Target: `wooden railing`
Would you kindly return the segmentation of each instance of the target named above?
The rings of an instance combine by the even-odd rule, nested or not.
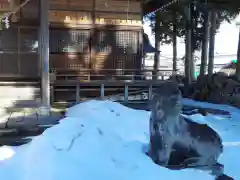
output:
[[[80,82],[75,80],[66,81],[62,81],[58,80],[53,83],[51,87],[52,87],[52,93],[57,92],[75,92],[75,99],[76,103],[80,103],[81,99],[85,99],[87,97],[81,97],[81,94],[84,92],[96,91],[100,92],[100,97],[90,98],[93,99],[110,99],[118,101],[122,101],[127,102],[129,99],[129,95],[143,93],[143,92],[147,92],[148,93],[148,97],[150,97],[153,89],[161,85],[163,81],[156,80],[158,81],[150,80],[146,80],[148,81],[143,80],[127,81],[100,81]],[[123,93],[108,95],[105,94],[109,91],[115,91],[121,90],[119,89],[123,90]],[[53,102],[54,100],[54,94],[51,95]],[[57,88],[57,87],[61,87],[62,88]]]
[[[77,103],[85,99],[91,98],[91,99],[95,98],[106,99],[113,97],[119,99],[116,101],[123,101],[125,102],[129,100],[129,95],[144,92],[145,92],[145,97],[143,98],[147,99],[146,94],[147,92],[150,97],[152,89],[157,87],[162,84],[162,80],[166,80],[170,76],[173,74],[171,70],[160,70],[156,73],[150,69],[143,70],[135,69],[107,69],[96,71],[88,69],[81,69],[83,70],[75,69],[68,70],[64,69],[54,69],[51,74],[51,93],[52,103],[56,102],[60,98],[55,98],[55,94],[60,94],[65,98],[69,96],[71,100]],[[151,80],[156,79],[156,75],[158,80]],[[119,93],[122,96],[118,96]]]
[[[130,75],[129,74],[121,76],[119,75],[120,78],[125,77],[129,77],[126,79],[118,79],[110,78],[103,74],[103,80],[94,79],[92,75],[89,72],[87,80],[82,79],[80,75],[76,73],[72,75],[67,73],[68,74],[63,74],[64,70],[62,71],[56,71],[51,74],[51,99],[52,103],[59,102],[74,102],[78,103],[86,99],[110,99],[116,101],[127,102],[130,100],[147,100],[151,95],[153,89],[159,87],[163,82],[161,79],[172,73],[169,71],[165,72],[159,71],[163,77],[157,80],[152,80],[151,77],[148,80],[148,76],[144,76],[145,71],[146,73],[152,70],[143,70],[139,71],[133,70],[139,73],[141,75],[136,76],[136,74]],[[27,82],[15,81],[7,82],[3,81],[5,82],[1,82],[1,86],[18,86],[29,85],[40,86],[40,81],[35,81]],[[138,79],[133,79],[135,77],[142,77]],[[131,70],[127,70],[124,72],[131,72]],[[100,77],[97,73],[95,77]],[[117,77],[115,74],[111,77]],[[61,78],[59,80],[59,74]],[[108,70],[111,72],[112,70]]]
[[[56,80],[76,80],[88,82],[96,80],[146,80],[157,79],[164,80],[173,74],[172,70],[167,69],[163,70],[159,70],[157,71],[149,69],[140,69],[142,70],[136,69],[102,69],[98,70],[86,69],[62,69],[58,68],[56,69],[52,69],[51,78],[53,81]]]

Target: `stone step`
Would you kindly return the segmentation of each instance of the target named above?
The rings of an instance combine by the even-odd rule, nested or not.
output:
[[[0,86],[0,109],[6,108],[19,107],[17,108],[24,107],[36,107],[39,105],[40,101],[40,88],[33,86],[23,86],[17,87],[6,85],[8,86]],[[1,111],[0,113],[1,115]]]
[[[43,127],[48,126],[50,127],[58,123],[58,121],[62,118],[62,114],[61,114],[57,112],[51,112],[51,114],[46,116],[42,116],[37,114],[38,110],[36,109],[32,109],[32,112],[27,113],[26,111],[16,112],[14,113],[10,113],[1,118],[0,119],[0,129],[29,129],[37,127]]]
[[[17,98],[18,97],[32,97],[38,95],[40,95],[40,88],[32,87],[14,87],[4,86],[0,86],[0,98],[11,97],[11,98],[13,97]]]

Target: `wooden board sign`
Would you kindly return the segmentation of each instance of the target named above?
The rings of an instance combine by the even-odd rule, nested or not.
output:
[[[92,24],[91,16],[91,12],[75,11],[52,10],[51,10],[49,12],[49,21],[55,23],[61,23],[71,25],[91,24]],[[142,26],[141,15],[134,14],[130,14],[106,13],[96,13],[96,15],[95,24],[100,25],[108,25],[133,26]]]
[[[54,10],[50,10],[49,13],[49,21],[51,22],[67,24],[91,24],[91,14],[87,12],[68,11],[62,11]]]
[[[127,26],[125,25],[130,26],[140,26],[142,25],[141,21],[134,20],[130,20],[114,19],[109,19],[101,18],[97,18],[96,20],[96,24],[100,24],[101,25],[105,24],[110,25],[118,25]]]
[[[107,24],[114,25],[131,26],[142,26],[141,15],[134,14],[120,13],[122,14],[116,13],[96,13],[96,24],[102,24],[100,25]]]

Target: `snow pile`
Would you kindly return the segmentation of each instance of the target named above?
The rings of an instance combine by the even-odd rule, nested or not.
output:
[[[4,164],[0,165],[0,178],[10,180],[67,180],[65,179],[77,180],[81,179],[86,180],[146,180],[148,179],[153,180],[166,179],[173,180],[181,178],[185,180],[190,180],[194,177],[195,180],[213,180],[214,178],[207,172],[192,169],[177,171],[172,171],[155,165],[145,154],[149,137],[148,130],[149,112],[130,109],[114,102],[106,101],[97,101],[94,100],[79,104],[69,109],[66,115],[67,117],[61,120],[60,124],[48,129],[41,135],[35,138],[30,144],[18,149],[17,153],[11,158],[4,161]],[[228,169],[232,176],[237,177],[237,171],[233,171],[229,165]],[[232,155],[231,158],[235,158],[239,156]]]

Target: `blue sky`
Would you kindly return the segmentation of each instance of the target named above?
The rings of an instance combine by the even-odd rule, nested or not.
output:
[[[215,54],[218,55],[236,55],[237,51],[238,39],[238,33],[239,31],[237,26],[236,28],[236,22],[240,20],[240,16],[239,16],[234,20],[233,20],[231,24],[224,22],[221,25],[219,31],[216,36],[215,47]],[[160,48],[162,52],[161,55],[166,56],[172,56],[172,45],[164,45]],[[148,22],[144,22],[144,31],[149,35],[149,39],[154,47],[154,37],[151,32],[151,29]],[[185,46],[182,39],[178,39],[177,47],[178,51],[178,56],[183,56],[185,53]],[[199,54],[200,56],[200,52],[196,52],[197,57]]]

